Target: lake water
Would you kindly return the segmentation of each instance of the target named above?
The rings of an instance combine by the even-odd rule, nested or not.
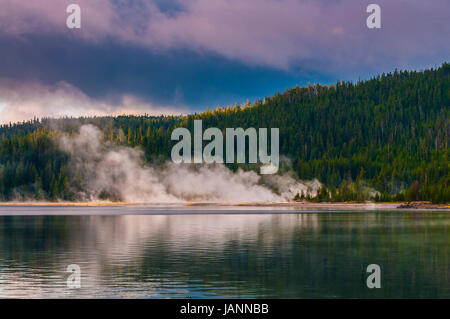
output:
[[[449,245],[450,213],[425,211],[308,212],[289,212],[250,210],[245,214],[237,210],[226,211],[203,209],[180,210],[173,208],[162,209],[140,208],[13,208],[1,207],[0,215],[0,297],[63,298],[288,298],[344,297],[361,298],[450,297],[449,258]],[[369,289],[366,285],[366,266],[377,263],[381,268],[381,289]],[[67,287],[68,274],[65,269],[71,264],[78,264],[81,270],[81,289],[71,289]]]

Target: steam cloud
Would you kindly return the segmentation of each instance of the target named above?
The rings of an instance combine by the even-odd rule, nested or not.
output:
[[[314,196],[321,185],[317,180],[311,182],[301,183],[289,175],[274,175],[261,177],[256,172],[239,170],[234,173],[223,165],[211,165],[195,166],[188,164],[167,163],[162,167],[152,167],[146,164],[143,159],[143,152],[137,148],[118,146],[103,141],[103,134],[98,128],[92,125],[83,125],[78,135],[74,137],[64,136],[60,138],[60,147],[70,154],[76,181],[79,181],[82,191],[78,192],[77,197],[86,200],[99,200],[106,193],[122,201],[137,203],[173,203],[196,202],[225,203],[231,204],[242,203],[275,202],[284,202],[291,199],[298,193],[310,194]]]
[[[107,98],[101,99],[91,98],[78,88],[71,84],[63,81],[50,85],[45,85],[38,82],[34,82],[26,81],[22,83],[21,82],[0,78],[0,124],[5,124],[9,122],[14,122],[30,120],[34,117],[40,118],[45,117],[59,118],[65,116],[73,117],[86,116],[99,116],[128,114],[141,115],[145,114],[156,115],[176,115],[188,112],[183,107],[175,108],[163,105],[155,105],[146,102],[135,96],[128,94],[123,94],[115,101],[111,102]]]

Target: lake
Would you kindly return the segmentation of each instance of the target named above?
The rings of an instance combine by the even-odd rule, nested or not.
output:
[[[293,298],[450,298],[449,245],[450,213],[440,211],[407,211],[318,212],[276,211],[259,209],[227,210],[204,208],[132,208],[92,207],[86,208],[0,207],[0,297],[39,298]],[[367,274],[366,269],[369,264],[378,264],[381,270],[381,289],[369,289],[366,284]],[[70,289],[67,285],[67,265],[77,264],[81,271],[81,289]]]

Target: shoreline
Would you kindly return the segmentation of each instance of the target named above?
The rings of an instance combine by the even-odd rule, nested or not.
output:
[[[326,202],[318,203],[304,201],[302,202],[289,202],[255,203],[215,203],[201,202],[179,203],[143,203],[121,202],[0,202],[0,207],[152,207],[188,207],[195,208],[216,207],[269,208],[312,210],[316,209],[321,210],[392,210],[397,209],[406,210],[427,209],[450,210],[450,204],[432,204],[428,202],[414,202],[408,203],[402,202],[370,203],[347,203],[349,202],[339,203]]]

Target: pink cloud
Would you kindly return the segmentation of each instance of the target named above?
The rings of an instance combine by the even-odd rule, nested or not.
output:
[[[425,61],[439,57],[448,58],[450,54],[450,42],[448,38],[450,31],[450,2],[446,0],[435,0],[431,3],[421,0],[376,0],[382,9],[382,30],[368,30],[365,24],[367,16],[366,7],[370,2],[355,0],[338,1],[306,0],[182,0],[183,10],[171,15],[164,13],[151,1],[122,1],[115,4],[107,0],[73,0],[69,1],[51,0],[30,1],[26,0],[0,0],[0,32],[11,35],[57,33],[94,42],[115,41],[126,44],[143,46],[153,50],[164,50],[183,47],[201,51],[211,51],[231,59],[254,65],[262,65],[285,69],[297,62],[320,62],[323,67],[346,68],[356,65],[386,66],[390,63],[407,65],[409,61],[419,59]],[[65,8],[70,3],[78,3],[82,10],[82,30],[68,30],[65,26],[66,15]]]

